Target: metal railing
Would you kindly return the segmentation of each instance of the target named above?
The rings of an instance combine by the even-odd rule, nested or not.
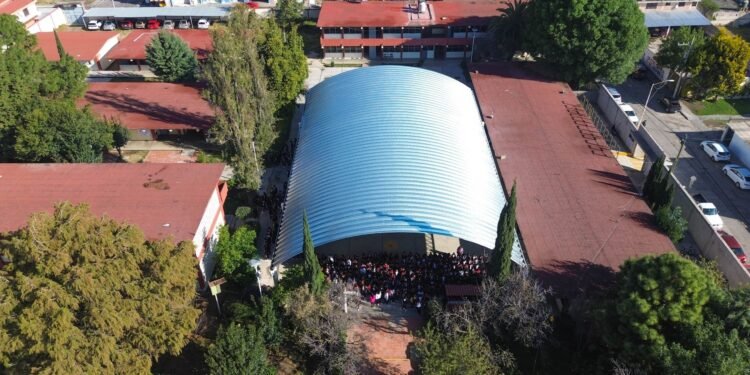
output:
[[[593,123],[599,131],[609,147],[613,150],[619,150],[621,147],[615,135],[612,134],[606,122],[602,120],[598,113],[596,109],[586,96],[585,94],[580,94],[578,98],[582,105],[584,109],[587,113],[591,119]]]

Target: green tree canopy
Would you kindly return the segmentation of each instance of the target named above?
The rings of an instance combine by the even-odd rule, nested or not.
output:
[[[236,282],[248,282],[250,276],[254,275],[254,271],[247,262],[258,254],[255,246],[256,232],[245,227],[240,227],[232,234],[227,226],[222,226],[219,231],[219,239],[215,247],[215,251],[218,259],[218,269],[221,274]]]
[[[642,56],[648,41],[648,34],[644,22],[644,15],[633,0],[542,0],[530,2],[527,11],[528,21],[524,29],[525,41],[525,49],[542,61],[549,63],[563,79],[576,84],[582,84],[599,79],[617,84],[623,82],[632,71],[635,63]]]
[[[315,251],[306,213],[303,213],[303,234],[304,242],[303,246],[304,262],[303,267],[305,278],[309,285],[310,290],[312,294],[318,296],[323,293],[325,284],[325,278],[318,260]]]
[[[211,375],[272,375],[277,372],[269,363],[267,357],[263,339],[253,326],[243,326],[239,324],[233,323],[226,327],[219,328],[216,341],[209,347],[206,360]]]
[[[692,72],[693,76],[690,86],[698,97],[711,97],[735,94],[741,89],[741,85],[744,81],[750,55],[750,46],[740,37],[732,34],[722,27],[717,35],[707,41],[699,51],[696,57],[697,64]]]
[[[511,257],[516,233],[516,183],[514,182],[510,197],[506,205],[501,212],[498,224],[498,229],[495,247],[493,250],[488,268],[489,274],[497,280],[502,282],[510,275],[512,263]]]
[[[610,344],[622,349],[622,353],[627,359],[653,358],[666,343],[673,341],[682,330],[689,329],[703,323],[705,307],[717,287],[711,278],[702,269],[692,262],[676,254],[671,253],[658,256],[646,256],[638,259],[626,261],[618,275],[616,297],[610,310],[609,321],[615,325],[608,340]]]
[[[36,38],[28,33],[23,24],[21,24],[15,16],[10,14],[0,14],[0,48],[5,50],[15,48],[26,50],[30,49],[36,46]]]
[[[176,246],[168,240],[146,241],[141,231],[132,226],[92,215],[86,206],[63,203],[55,207],[54,213],[37,213],[30,218],[27,226],[16,232],[2,235],[0,248],[12,261],[0,271],[0,372],[20,373],[125,373],[149,373],[152,360],[164,353],[178,354],[186,342],[187,335],[193,330],[199,311],[193,307],[196,262],[192,243],[184,242]]]
[[[207,87],[204,93],[213,106],[219,109],[215,123],[210,132],[211,139],[222,146],[230,164],[234,169],[236,181],[240,187],[256,188],[260,185],[263,157],[278,135],[274,125],[274,111],[275,107],[274,94],[269,90],[264,66],[259,56],[257,44],[263,35],[263,21],[243,3],[232,9],[227,27],[212,30],[213,49],[207,61],[203,74]]]
[[[276,9],[276,18],[279,24],[287,31],[293,29],[291,28],[301,22],[303,17],[304,4],[302,1],[294,0],[279,0]]]
[[[275,94],[277,108],[294,100],[301,91],[308,74],[307,62],[304,50],[302,38],[298,31],[296,26],[292,26],[288,33],[284,33],[273,18],[269,18],[265,22],[264,36],[263,41],[260,45],[260,53],[264,62],[266,75],[269,82],[269,89]]]
[[[501,370],[494,362],[493,353],[487,340],[475,329],[470,327],[466,332],[444,332],[429,324],[422,330],[415,347],[420,363],[419,368],[423,374],[447,375],[458,374],[468,374],[485,375],[500,374]]]
[[[146,47],[146,59],[147,63],[158,77],[167,82],[187,82],[194,81],[197,67],[197,60],[195,54],[185,42],[178,36],[172,33],[165,31],[161,31],[151,41]]]
[[[680,72],[694,70],[698,63],[696,57],[698,53],[703,47],[706,41],[705,33],[702,28],[681,27],[671,32],[667,38],[665,38],[655,58],[657,62],[660,66]]]
[[[507,0],[502,3],[506,6],[498,9],[500,15],[493,20],[492,27],[499,49],[508,60],[511,60],[514,54],[522,48],[523,34],[526,21],[525,14],[529,3],[521,0],[515,0],[511,1]]]

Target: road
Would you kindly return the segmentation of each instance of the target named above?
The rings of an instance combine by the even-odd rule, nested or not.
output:
[[[707,127],[701,119],[693,114],[683,105],[683,113],[667,114],[657,100],[672,90],[663,89],[656,93],[649,103],[649,110],[645,117],[647,127],[650,133],[665,152],[672,158],[676,157],[680,147],[680,140],[686,137],[685,147],[681,155],[675,171],[676,176],[692,195],[700,193],[708,200],[716,204],[724,221],[726,231],[735,236],[746,251],[750,251],[750,191],[743,191],[735,187],[729,178],[724,175],[721,169],[725,164],[712,162],[700,148],[699,143],[704,140],[719,140],[724,128]],[[646,97],[653,82],[648,80],[638,81],[631,79],[616,87],[622,95],[624,103],[630,104],[636,111],[640,117]]]

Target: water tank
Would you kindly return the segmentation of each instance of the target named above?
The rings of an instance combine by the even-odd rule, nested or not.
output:
[[[427,11],[427,4],[426,0],[419,0],[418,5],[418,13],[426,13]]]

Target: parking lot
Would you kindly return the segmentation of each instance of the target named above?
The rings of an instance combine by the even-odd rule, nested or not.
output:
[[[680,150],[680,139],[687,139],[674,173],[691,194],[702,194],[707,200],[716,204],[724,222],[725,230],[736,237],[746,251],[750,250],[750,191],[738,189],[728,177],[724,175],[721,169],[726,163],[714,162],[704,153],[699,144],[705,140],[719,140],[724,128],[713,128],[706,126],[700,118],[694,115],[683,105],[682,113],[667,114],[658,100],[672,91],[665,87],[657,92],[649,103],[649,110],[645,118],[645,123],[649,132],[669,157],[674,158]],[[654,81],[648,80],[639,81],[630,79],[617,88],[622,95],[624,103],[630,104],[640,117],[651,85]]]

